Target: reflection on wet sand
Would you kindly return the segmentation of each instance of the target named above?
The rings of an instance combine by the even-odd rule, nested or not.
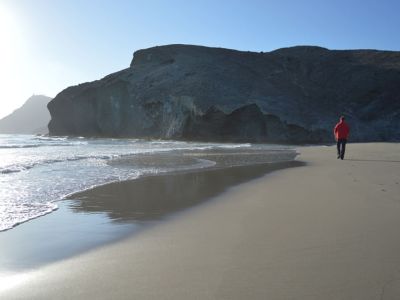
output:
[[[296,161],[274,163],[212,169],[171,174],[145,177],[130,181],[113,183],[98,187],[72,195],[68,198],[74,200],[70,206],[75,212],[96,213],[106,213],[112,220],[121,222],[126,221],[135,221],[156,220],[167,214],[189,208],[217,195],[230,187],[261,176],[269,172],[283,168],[299,166],[303,163]]]

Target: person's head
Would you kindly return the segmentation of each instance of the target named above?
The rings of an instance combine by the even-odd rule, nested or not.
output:
[[[343,122],[345,119],[344,115],[343,117],[342,115],[340,118],[340,122],[341,120]]]

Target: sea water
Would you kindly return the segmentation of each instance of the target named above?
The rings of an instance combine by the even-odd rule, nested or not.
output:
[[[270,145],[207,143],[172,141],[152,141],[133,139],[96,139],[36,136],[32,135],[10,135],[0,134],[0,231],[8,230],[17,225],[27,221],[47,214],[57,209],[57,202],[69,194],[111,182],[134,179],[143,176],[178,171],[214,167],[218,165],[225,166],[286,160],[293,156],[293,150],[288,146]]]

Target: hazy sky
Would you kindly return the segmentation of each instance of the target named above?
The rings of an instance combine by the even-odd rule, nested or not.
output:
[[[362,48],[392,50],[400,51],[400,0],[300,0],[296,1],[282,0],[270,1],[244,0],[240,1],[232,0],[144,0],[125,0],[0,0],[0,118],[14,110],[33,94],[43,94],[53,97],[64,88],[83,82],[98,79],[112,72],[128,67],[134,51],[153,46],[175,43],[194,44],[254,51],[267,51],[294,45],[317,45],[333,49],[349,49]]]

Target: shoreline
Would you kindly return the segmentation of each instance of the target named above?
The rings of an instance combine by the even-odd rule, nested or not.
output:
[[[77,212],[91,213],[95,212],[106,213],[109,219],[116,222],[127,222],[156,221],[197,206],[217,196],[230,188],[281,169],[297,167],[304,164],[296,160],[268,163],[263,163],[239,166],[219,167],[214,167],[203,169],[196,169],[184,171],[175,171],[170,173],[144,176],[136,179],[110,183],[72,194],[65,199],[72,201],[70,207]]]
[[[50,210],[54,211],[57,202],[74,193],[109,183],[134,179],[155,174],[159,175],[195,169],[211,168],[216,165],[229,166],[232,162],[239,165],[273,161],[292,160],[295,155],[293,149],[279,145],[223,144],[204,144],[172,142],[145,142],[138,140],[123,143],[119,140],[103,140],[99,143],[90,142],[89,140],[64,142],[66,140],[38,140],[32,136],[27,136],[23,138],[13,136],[8,139],[2,140],[1,143],[10,143],[4,151],[4,159],[0,165],[0,173],[6,170],[12,171],[1,176],[0,188],[3,192],[3,204],[0,208],[0,230],[5,231],[16,227],[21,224],[47,214]],[[14,155],[22,159],[13,159]],[[53,148],[57,146],[62,148]]]
[[[345,160],[336,160],[335,147],[309,147],[300,149],[300,160],[307,164],[297,168],[283,169],[230,188],[204,204],[168,219],[160,226],[153,226],[131,237],[33,271],[23,273],[8,280],[9,286],[0,291],[0,296],[9,299],[53,299],[58,298],[95,299],[265,299],[397,299],[400,292],[400,240],[397,235],[400,221],[400,144],[348,144]]]

